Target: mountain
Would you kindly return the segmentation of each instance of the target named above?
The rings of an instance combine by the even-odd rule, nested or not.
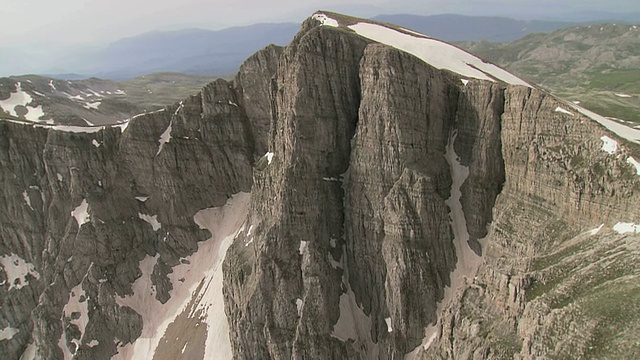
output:
[[[576,25],[573,23],[564,21],[518,20],[504,17],[470,16],[447,14],[425,16],[402,14],[394,15],[380,15],[373,18],[375,20],[399,25],[445,41],[473,41],[506,42],[515,40],[532,33],[546,33]]]
[[[47,74],[46,77],[70,80],[79,80],[89,77],[117,80],[129,79],[156,72],[174,72],[210,76],[223,76],[232,75],[249,55],[270,44],[284,45],[292,39],[300,25],[296,23],[265,23],[219,30],[187,29],[171,31],[157,31],[115,41],[107,45],[93,44],[65,49],[59,48],[47,49],[1,48],[0,53],[11,54],[0,62],[0,74],[25,73]],[[559,28],[572,26],[572,23],[556,21],[523,21],[497,17],[481,17],[454,15],[419,16],[399,14],[376,16],[377,20],[393,23],[449,41],[506,41],[516,39],[532,32],[549,32]],[[367,13],[373,11],[360,8]]]
[[[463,48],[485,59],[498,64],[519,75],[549,89],[554,93],[569,99],[580,102],[582,106],[607,116],[631,121],[636,126],[640,125],[640,62],[640,25],[602,24],[594,24],[559,30],[549,34],[533,34],[509,43],[490,43],[486,42],[460,43]]]
[[[95,77],[118,80],[127,79],[157,72],[170,72],[212,76],[223,76],[235,73],[242,61],[259,49],[272,43],[283,45],[290,41],[299,28],[299,24],[291,23],[257,24],[240,27],[234,27],[216,31],[200,29],[187,29],[176,31],[158,31],[116,41],[104,48],[86,54],[69,64],[58,66],[58,71],[79,73]]]
[[[55,79],[36,75],[29,75],[6,78],[0,78],[0,117],[12,116],[14,120],[23,120],[38,124],[87,126],[111,124],[117,123],[144,112],[158,110],[168,103],[174,102],[196,92],[212,79],[211,78],[171,73],[156,73],[121,82],[92,78],[72,81]]]
[[[270,46],[247,58],[233,81],[217,80],[180,102],[117,125],[83,129],[7,120],[0,121],[0,179],[4,179],[0,202],[0,303],[0,358],[89,359],[254,359],[635,358],[640,310],[640,222],[640,132],[575,105],[447,43],[399,27],[321,11],[308,18],[287,47]]]

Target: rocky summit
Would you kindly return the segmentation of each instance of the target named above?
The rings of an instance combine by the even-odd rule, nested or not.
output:
[[[35,106],[0,122],[0,304],[0,359],[516,359],[639,358],[640,349],[640,132],[581,108],[449,44],[400,27],[320,11],[306,20],[290,46],[269,46],[247,59],[233,81],[217,80],[181,102],[112,126],[87,127],[22,121],[19,117],[38,111]]]

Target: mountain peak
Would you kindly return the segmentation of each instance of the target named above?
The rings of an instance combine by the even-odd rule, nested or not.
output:
[[[321,26],[326,26],[347,29],[354,32],[360,36],[376,42],[390,46],[415,56],[437,69],[447,70],[466,78],[472,78],[493,81],[499,81],[510,84],[531,87],[527,82],[493,64],[487,62],[451,44],[408,29],[389,24],[381,23],[369,20],[355,18],[333,13],[323,12],[316,12],[311,18],[319,22]]]

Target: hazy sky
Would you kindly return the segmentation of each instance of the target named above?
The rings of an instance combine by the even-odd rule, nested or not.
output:
[[[250,0],[88,0],[2,0],[0,11],[2,26],[0,33],[0,47],[33,46],[52,46],[82,43],[101,43],[157,29],[175,29],[189,27],[216,29],[237,25],[243,25],[260,22],[300,21],[317,9],[333,9],[359,16],[370,16],[381,13],[404,13],[435,14],[449,12],[484,15],[492,14],[513,16],[520,12],[522,18],[557,13],[599,10],[624,13],[640,11],[640,2],[636,0],[554,0],[399,0],[391,2],[387,0],[348,0],[349,6],[338,0],[311,1],[277,0],[266,1]]]

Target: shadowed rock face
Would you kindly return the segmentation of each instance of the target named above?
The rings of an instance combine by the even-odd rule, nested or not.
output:
[[[554,110],[567,105],[537,89],[480,80],[461,81],[459,74],[439,70],[402,51],[364,39],[344,27],[332,28],[309,18],[289,47],[267,47],[247,60],[233,82],[218,80],[204,87],[200,93],[162,111],[133,118],[125,131],[110,127],[94,133],[76,133],[0,122],[0,222],[0,259],[13,254],[34,267],[18,279],[8,278],[0,287],[0,327],[20,330],[9,340],[0,340],[0,357],[15,358],[34,340],[40,358],[56,359],[73,354],[79,359],[109,359],[133,341],[142,341],[143,316],[119,301],[133,294],[140,279],[149,278],[147,302],[166,304],[187,285],[171,280],[209,235],[194,222],[194,215],[205,208],[222,207],[233,194],[251,191],[251,206],[222,263],[224,307],[234,359],[399,359],[411,352],[413,358],[534,358],[542,356],[599,355],[592,341],[603,331],[603,318],[586,312],[612,281],[634,294],[638,235],[620,235],[610,229],[617,222],[639,221],[640,180],[627,161],[635,146],[616,138],[621,148],[615,157],[602,150],[601,135],[615,136],[586,117]],[[189,345],[189,332],[202,342],[206,335],[187,326],[205,325],[206,316],[187,317],[183,311],[170,328],[180,339],[163,339],[162,354],[203,354]],[[585,266],[624,247],[606,264],[624,264],[624,269],[598,279],[597,265]],[[562,330],[576,321],[584,338]],[[618,341],[621,356],[633,353],[627,343]],[[625,339],[628,329],[604,329]],[[188,306],[212,304],[194,296]],[[596,234],[584,233],[604,223],[607,227]],[[207,285],[195,282],[198,295]]]

